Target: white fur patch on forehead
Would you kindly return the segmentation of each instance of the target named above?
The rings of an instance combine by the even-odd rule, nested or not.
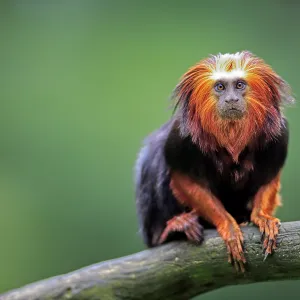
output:
[[[238,53],[230,54],[231,53],[221,54],[215,56],[215,65],[213,69],[211,74],[211,78],[215,80],[219,80],[224,79],[231,80],[245,77],[246,73],[242,64],[242,59],[244,54],[241,52],[236,52]],[[233,63],[234,67],[228,71],[228,65],[230,64]]]
[[[215,80],[221,80],[223,79],[228,80],[232,80],[241,78],[245,77],[245,71],[241,70],[233,70],[229,72],[225,71],[215,71],[212,73],[211,78]]]
[[[236,52],[238,53],[233,53],[219,54],[216,56],[217,64],[218,65],[220,66],[227,63],[229,60],[233,60],[236,61],[236,62],[241,60],[243,56],[243,53],[241,52]]]

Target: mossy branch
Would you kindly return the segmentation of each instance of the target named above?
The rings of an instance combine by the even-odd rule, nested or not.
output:
[[[24,300],[37,299],[41,300],[60,299],[89,299],[98,300],[123,299],[144,300],[148,299],[155,300],[167,299],[178,300],[189,299],[194,296],[222,287],[232,285],[268,281],[295,279],[300,278],[300,221],[282,224],[279,239],[279,246],[275,254],[265,260],[262,252],[261,237],[256,227],[247,227],[243,228],[245,240],[245,250],[247,261],[247,270],[245,274],[236,273],[233,267],[227,263],[227,253],[223,242],[215,230],[206,230],[205,235],[205,241],[200,247],[186,242],[174,242],[155,248],[124,257],[89,266],[65,275],[58,276],[28,285],[19,289],[14,290],[0,296],[0,300]]]

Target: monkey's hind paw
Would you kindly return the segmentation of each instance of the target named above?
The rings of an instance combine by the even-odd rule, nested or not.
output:
[[[188,213],[183,213],[179,215],[174,217],[167,222],[167,225],[160,237],[159,242],[159,244],[165,242],[168,236],[171,232],[183,232],[189,240],[194,242],[201,243],[203,240],[203,227],[199,224],[198,220],[198,216],[193,211]]]

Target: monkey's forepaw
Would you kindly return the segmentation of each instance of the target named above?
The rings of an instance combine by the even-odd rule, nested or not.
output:
[[[194,242],[201,243],[203,240],[203,227],[199,224],[198,219],[198,217],[194,211],[187,213],[183,213],[179,215],[174,217],[167,222],[167,225],[160,237],[159,242],[159,244],[165,242],[168,236],[171,232],[183,232],[189,240]]]
[[[227,247],[228,257],[228,262],[234,265],[234,266],[237,272],[238,271],[245,272],[245,269],[244,264],[246,263],[246,259],[245,259],[242,245],[243,241],[243,238],[241,233],[238,232],[233,234],[230,238],[225,241]]]
[[[245,260],[243,249],[243,235],[241,230],[238,224],[235,223],[234,220],[230,220],[232,221],[221,223],[217,228],[218,231],[223,240],[224,240],[227,247],[228,259],[229,264],[233,264],[237,272],[242,271],[240,272],[245,272],[245,268],[244,265],[246,262],[246,258]]]
[[[279,232],[280,224],[280,220],[277,218],[261,213],[255,218],[253,218],[253,222],[258,226],[261,233],[262,234],[263,248],[265,256],[264,259],[266,259],[268,255],[274,253],[272,252],[276,249],[276,245],[277,237]]]

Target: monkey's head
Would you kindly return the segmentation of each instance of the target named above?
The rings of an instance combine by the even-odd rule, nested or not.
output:
[[[195,141],[200,132],[204,131],[212,135],[222,144],[226,143],[227,136],[231,136],[233,140],[239,138],[238,132],[244,132],[248,130],[247,135],[249,137],[256,135],[262,130],[269,130],[268,135],[275,135],[280,128],[282,118],[282,114],[280,108],[283,103],[293,101],[288,84],[268,65],[261,59],[246,51],[233,54],[221,54],[209,57],[201,61],[186,72],[182,77],[173,94],[177,100],[176,108],[180,111],[182,132],[189,132]],[[245,136],[243,143],[247,143]]]

